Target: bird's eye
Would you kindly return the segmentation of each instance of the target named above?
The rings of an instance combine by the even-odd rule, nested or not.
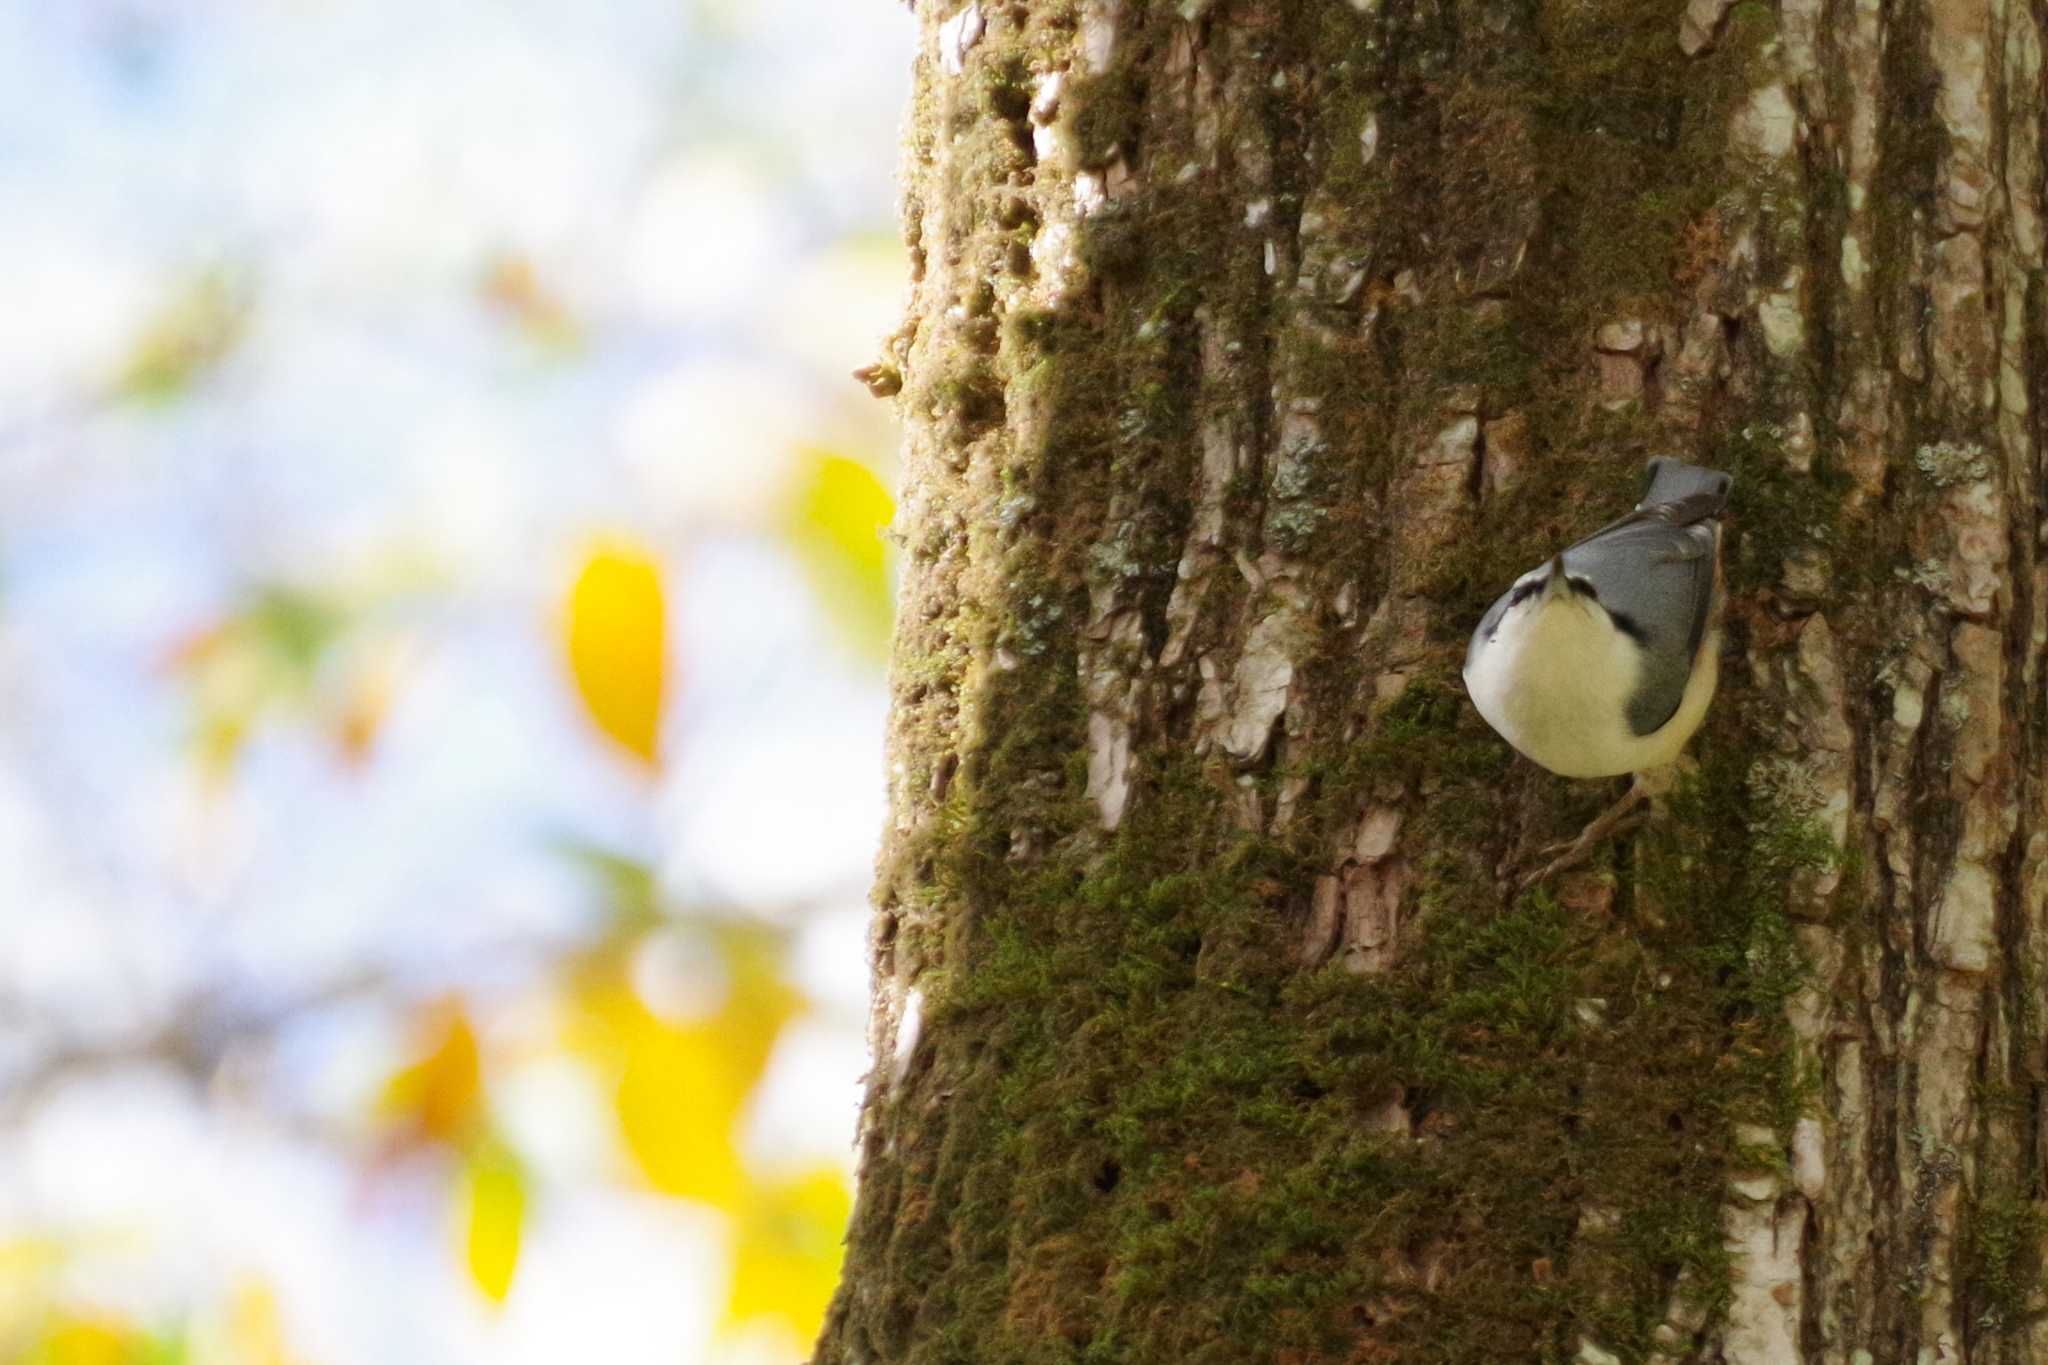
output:
[[[1537,582],[1525,582],[1516,586],[1512,591],[1509,598],[1509,606],[1518,605],[1532,596],[1540,590],[1541,584]]]
[[[1575,593],[1598,601],[1598,592],[1589,580],[1574,576],[1567,579],[1568,586]]]

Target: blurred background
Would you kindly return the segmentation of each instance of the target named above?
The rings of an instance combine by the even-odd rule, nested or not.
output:
[[[55,1365],[479,1362],[794,1362],[806,1353],[837,1273],[864,1043],[865,887],[880,827],[893,440],[886,410],[847,376],[896,324],[903,280],[891,185],[913,33],[906,10],[875,0],[0,0],[0,1360]]]

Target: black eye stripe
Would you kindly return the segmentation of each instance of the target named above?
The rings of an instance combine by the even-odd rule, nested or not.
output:
[[[1589,580],[1580,577],[1572,576],[1567,578],[1568,585],[1573,592],[1579,595],[1585,596],[1597,601],[1599,594]]]
[[[1644,627],[1631,616],[1620,612],[1610,612],[1609,614],[1617,629],[1640,644],[1648,641],[1648,633]]]
[[[1509,605],[1516,605],[1526,600],[1540,590],[1541,584],[1537,582],[1518,584],[1512,591],[1509,598]]]

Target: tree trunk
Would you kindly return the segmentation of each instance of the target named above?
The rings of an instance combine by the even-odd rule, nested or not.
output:
[[[904,181],[914,284],[907,325],[872,381],[900,384],[907,431],[887,841],[875,894],[876,1064],[859,1134],[863,1183],[819,1365],[1033,1362],[2048,1362],[2039,1273],[2048,881],[2040,444],[2044,375],[2041,5],[1998,0],[1691,0],[1141,0],[926,0]],[[1617,794],[1535,770],[1484,727],[1458,682],[1468,631],[1514,575],[1631,504],[1655,452],[1733,472],[1722,693],[1658,819],[1552,889],[1517,897],[1513,875]]]

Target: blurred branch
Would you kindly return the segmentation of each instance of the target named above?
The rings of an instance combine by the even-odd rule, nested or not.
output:
[[[390,966],[356,968],[286,996],[256,1003],[257,989],[216,984],[187,991],[150,1026],[106,1039],[65,1038],[39,1020],[33,1004],[0,994],[0,1028],[22,1044],[18,1051],[31,1054],[12,1076],[0,1070],[0,1128],[19,1126],[60,1086],[87,1075],[148,1067],[175,1075],[201,1092],[213,1084],[224,1063],[239,1051],[267,1047],[290,1028],[325,1009],[366,1002],[400,1010],[416,1007],[461,985]],[[479,948],[465,956],[465,982],[500,979],[509,974],[533,975],[589,955],[618,949],[622,929],[630,940],[653,928],[682,921],[676,911],[648,908],[582,939],[516,939]],[[843,896],[783,906],[770,915],[743,915],[736,918],[771,933],[831,906],[847,904]],[[38,1050],[33,1040],[40,1036],[51,1040]]]
[[[236,992],[216,988],[191,991],[150,1027],[108,1040],[61,1040],[31,1059],[20,1074],[8,1079],[0,1091],[0,1126],[17,1126],[59,1086],[84,1075],[142,1067],[168,1071],[202,1090],[211,1084],[230,1055],[242,1048],[267,1046],[288,1028],[323,1009],[365,1000],[410,1004],[446,989],[445,982],[426,988],[417,977],[384,966],[350,971],[286,999],[259,1005],[229,1004]],[[18,1002],[0,999],[0,1014],[18,1034],[35,1032],[34,1011]],[[494,951],[532,957],[538,964],[567,951],[561,943],[507,944]]]

